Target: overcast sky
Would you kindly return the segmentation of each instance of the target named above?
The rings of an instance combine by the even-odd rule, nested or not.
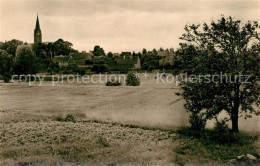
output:
[[[75,49],[88,51],[93,49],[94,45],[99,45],[104,48],[106,52],[111,51],[115,52],[128,51],[140,51],[143,47],[149,50],[154,48],[159,49],[160,47],[167,48],[178,48],[179,38],[183,32],[184,26],[188,23],[201,23],[219,19],[222,14],[234,17],[243,21],[250,20],[260,20],[260,1],[248,1],[228,0],[216,1],[208,0],[200,1],[188,0],[184,1],[170,0],[79,0],[0,0],[0,41],[10,40],[14,38],[31,43],[33,42],[33,31],[35,27],[36,17],[38,11],[43,38],[43,42],[51,41],[55,41],[60,38],[73,43]]]

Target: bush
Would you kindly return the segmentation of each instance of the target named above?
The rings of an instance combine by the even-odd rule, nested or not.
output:
[[[126,85],[131,86],[139,86],[140,84],[140,80],[135,74],[131,72],[132,73],[128,73],[127,76],[126,81]]]
[[[76,122],[76,118],[72,115],[71,114],[67,115],[64,119],[61,115],[57,117],[56,116],[56,120],[62,122],[71,122],[75,123]]]
[[[76,122],[76,118],[72,115],[71,116],[70,114],[66,116],[64,120],[66,122],[71,122],[75,123]]]
[[[121,83],[118,81],[108,81],[106,84],[106,86],[121,86]]]
[[[198,131],[205,129],[206,123],[206,119],[202,117],[204,116],[196,112],[193,112],[189,117],[189,121],[191,125],[191,129]]]

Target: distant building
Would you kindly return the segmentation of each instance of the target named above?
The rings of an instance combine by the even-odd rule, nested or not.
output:
[[[86,60],[92,60],[93,58],[92,54],[90,53],[82,52],[80,53],[72,53],[68,56],[64,56],[60,55],[61,56],[56,56],[53,58],[53,62],[60,64],[58,65],[61,66],[66,66],[70,65],[75,64],[79,67],[85,67],[86,65]]]
[[[34,43],[41,43],[42,41],[42,35],[39,22],[38,15],[37,13],[36,27],[35,25],[34,34]]]
[[[163,58],[159,61],[159,65],[163,65],[170,64],[172,65],[173,64],[173,60],[174,56],[175,55],[173,51],[169,51],[167,50],[165,51],[160,51],[158,52],[158,56],[160,56]]]

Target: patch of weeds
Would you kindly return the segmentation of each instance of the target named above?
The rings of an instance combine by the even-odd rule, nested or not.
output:
[[[23,139],[18,139],[17,142],[22,145],[26,144],[21,140]]]
[[[65,135],[61,135],[60,140],[62,141],[60,142],[65,142],[67,140],[67,136]]]
[[[110,145],[105,138],[101,137],[100,138],[99,136],[98,143],[104,147],[110,147]]]
[[[3,151],[1,154],[2,157],[7,158],[16,158],[17,156],[17,152],[14,150],[5,150],[7,151]]]
[[[71,122],[75,123],[76,122],[76,118],[72,115],[70,114],[68,115],[64,118],[60,115],[57,117],[56,118],[57,121],[64,122]]]
[[[66,116],[64,120],[66,122],[71,122],[75,123],[76,122],[76,118],[72,115],[70,114]]]
[[[94,157],[94,155],[93,154],[89,154],[88,153],[87,158],[93,159]]]
[[[63,120],[63,119],[62,115],[60,115],[56,117],[56,121],[58,121],[62,122]]]

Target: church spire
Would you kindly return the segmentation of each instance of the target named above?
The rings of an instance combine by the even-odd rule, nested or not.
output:
[[[34,31],[34,43],[41,43],[42,41],[42,35],[39,22],[38,14],[37,12],[37,16],[36,25]]]
[[[35,30],[40,30],[40,26],[38,17],[38,13],[37,12],[37,17]]]

